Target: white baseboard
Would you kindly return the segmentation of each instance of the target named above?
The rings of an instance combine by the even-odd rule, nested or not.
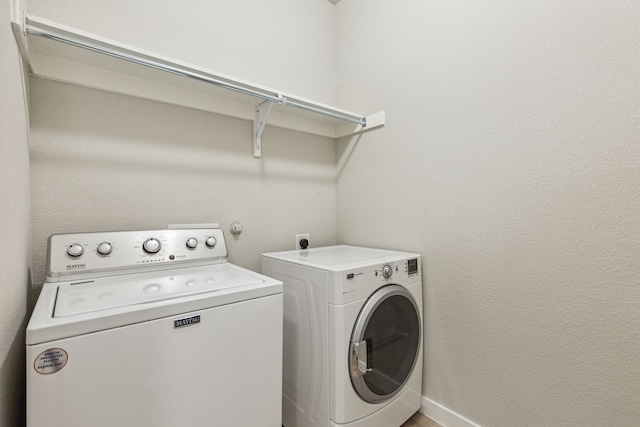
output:
[[[481,427],[480,425],[471,421],[459,414],[424,396],[422,398],[422,404],[419,410],[421,413],[446,427]]]

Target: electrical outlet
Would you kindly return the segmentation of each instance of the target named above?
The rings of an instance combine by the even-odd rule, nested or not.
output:
[[[308,234],[297,234],[295,238],[295,246],[297,250],[307,249],[310,245],[310,235]],[[306,240],[307,247],[303,247],[303,240]]]

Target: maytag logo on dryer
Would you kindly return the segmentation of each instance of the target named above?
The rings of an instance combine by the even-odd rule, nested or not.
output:
[[[69,270],[75,270],[84,269],[86,268],[86,264],[84,263],[80,263],[82,264],[67,264],[66,269]]]
[[[197,316],[193,316],[186,318],[174,320],[174,328],[178,328],[182,327],[189,326],[199,323],[201,319],[200,315],[195,315]]]

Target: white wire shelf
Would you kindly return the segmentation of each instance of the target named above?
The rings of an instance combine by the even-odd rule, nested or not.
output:
[[[11,22],[21,54],[31,73],[37,76],[93,88],[186,107],[253,121],[254,125],[253,157],[261,157],[262,133],[267,123],[272,126],[323,136],[335,139],[382,127],[385,121],[384,111],[366,116],[312,101],[218,73],[117,42],[41,18],[25,14],[23,22]]]

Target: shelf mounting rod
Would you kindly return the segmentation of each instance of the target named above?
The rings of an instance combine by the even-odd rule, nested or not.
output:
[[[311,105],[285,97],[279,93],[275,93],[265,88],[261,89],[244,83],[199,70],[182,64],[173,63],[169,60],[155,58],[146,54],[142,54],[128,48],[94,38],[90,35],[78,35],[45,22],[40,18],[25,15],[23,33],[42,37],[72,46],[98,53],[161,71],[197,80],[251,96],[304,110],[360,125],[366,126],[366,117],[356,116]]]

